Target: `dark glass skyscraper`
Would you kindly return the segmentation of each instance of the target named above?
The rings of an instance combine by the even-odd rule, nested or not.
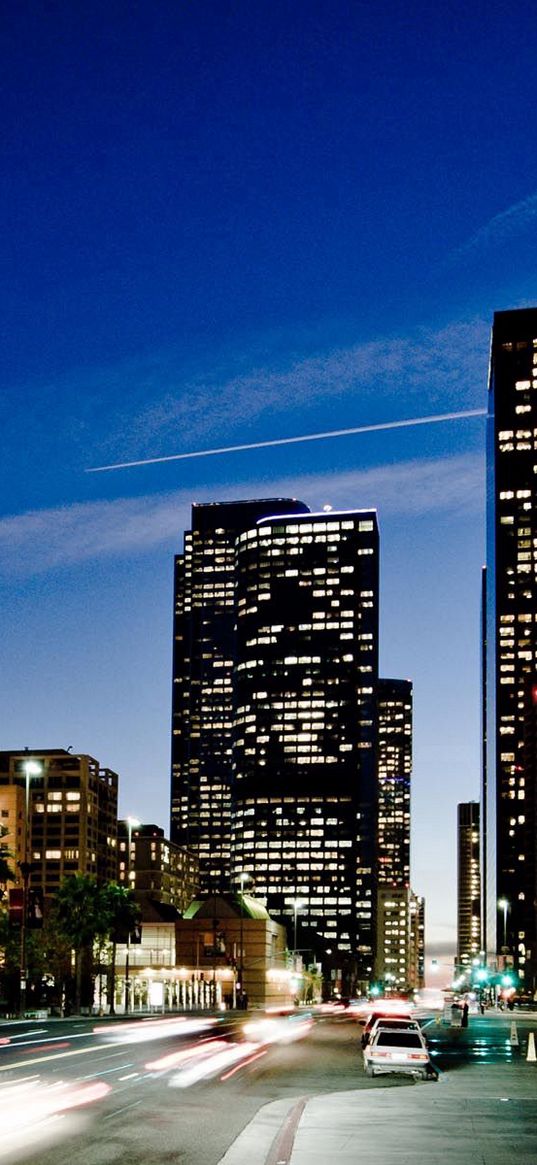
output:
[[[532,987],[530,969],[531,951],[535,944],[535,829],[532,817],[535,798],[535,754],[525,748],[525,724],[535,683],[537,644],[537,601],[535,581],[537,546],[537,308],[495,313],[491,348],[487,450],[487,562],[485,603],[486,681],[484,685],[486,760],[483,778],[483,851],[487,858],[484,870],[484,936],[489,957],[501,954],[508,963],[512,960],[527,988]]]
[[[237,546],[237,615],[232,866],[236,879],[242,871],[255,877],[256,892],[266,898],[269,914],[293,916],[299,909],[301,922],[321,933],[327,943],[358,957],[361,976],[367,978],[372,967],[377,813],[376,751],[376,687],[378,675],[378,532],[375,512],[353,511],[300,515],[283,514],[262,520],[239,536]]]
[[[172,724],[171,840],[184,848],[193,849],[199,858],[202,889],[225,889],[229,886],[230,866],[231,777],[233,733],[233,672],[236,656],[235,635],[236,613],[236,541],[240,532],[254,525],[259,518],[284,510],[288,513],[305,513],[308,507],[293,499],[270,499],[266,500],[196,505],[192,506],[192,529],[185,534],[184,553],[175,559]]]
[[[476,801],[458,804],[457,820],[457,963],[471,965],[472,959],[480,956],[481,947],[480,890],[480,806]]]

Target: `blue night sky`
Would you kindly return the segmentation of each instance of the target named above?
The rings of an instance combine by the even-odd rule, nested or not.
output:
[[[313,507],[378,507],[381,535],[381,673],[414,681],[413,887],[426,896],[430,948],[448,951],[454,940],[456,803],[479,796],[479,575],[484,555],[484,424],[483,417],[95,474],[85,469],[109,463],[485,407],[489,332],[493,310],[534,304],[537,249],[536,29],[533,3],[450,3],[437,12],[430,4],[336,0],[116,0],[111,4],[6,0],[2,8],[1,113],[3,147],[1,200],[3,285],[0,492],[1,748],[66,747],[93,755],[120,774],[120,810],[168,827],[173,552],[179,552],[191,502],[292,493]]]

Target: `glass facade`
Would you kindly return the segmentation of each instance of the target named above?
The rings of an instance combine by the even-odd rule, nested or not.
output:
[[[241,533],[237,543],[237,623],[233,763],[232,873],[236,879],[243,872],[254,877],[256,893],[264,897],[270,914],[292,918],[298,908],[301,923],[319,931],[341,951],[356,954],[364,977],[372,970],[377,812],[376,751],[376,688],[378,676],[378,532],[375,512],[351,512],[274,516]]]
[[[185,534],[184,554],[177,557],[175,566],[172,724],[171,840],[182,847],[193,850],[199,859],[201,888],[205,890],[226,889],[230,884],[231,774],[233,734],[233,670],[235,658],[235,632],[236,540],[240,532],[255,523],[258,518],[284,509],[289,512],[307,512],[307,507],[292,499],[269,499],[265,500],[197,505],[192,506],[192,529]]]
[[[535,791],[535,766],[529,769],[525,757],[525,710],[534,684],[537,647],[535,630],[537,615],[535,581],[537,554],[536,505],[537,461],[537,308],[495,313],[490,368],[487,462],[487,559],[484,639],[487,647],[484,690],[486,759],[483,778],[485,933],[489,958],[501,954],[505,962],[513,964],[528,987],[536,972],[528,974],[535,942],[535,830],[531,824]]]
[[[481,949],[480,868],[480,807],[478,802],[459,803],[457,820],[458,854],[458,888],[457,903],[458,915],[457,960],[458,964],[471,964],[473,958],[479,957]]]

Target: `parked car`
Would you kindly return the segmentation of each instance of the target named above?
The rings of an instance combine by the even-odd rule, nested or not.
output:
[[[420,1026],[418,1022],[410,1018],[400,1017],[389,1017],[383,1016],[376,1019],[368,1030],[367,1024],[361,1036],[361,1043],[363,1048],[370,1042],[372,1037],[379,1027],[390,1030],[417,1031],[422,1034]]]
[[[365,1046],[364,1037],[369,1035],[375,1023],[383,1020],[394,1019],[406,1021],[410,1020],[410,1014],[409,1010],[391,1011],[388,1013],[384,1010],[380,1010],[374,1009],[366,1019],[359,1018],[358,1022],[363,1025],[362,1042],[362,1046]]]
[[[366,1073],[370,1078],[378,1074],[392,1072],[410,1074],[425,1079],[437,1079],[437,1074],[431,1062],[426,1042],[421,1031],[386,1028],[379,1026],[373,1034],[363,1053]]]

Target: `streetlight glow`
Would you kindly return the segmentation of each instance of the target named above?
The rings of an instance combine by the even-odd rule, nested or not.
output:
[[[503,912],[503,948],[507,949],[507,914],[510,903],[505,897],[498,900],[498,906]]]
[[[297,944],[297,916],[298,910],[302,908],[306,903],[299,899],[294,899],[290,901],[293,907],[294,915],[294,956],[295,968],[296,966]]]

